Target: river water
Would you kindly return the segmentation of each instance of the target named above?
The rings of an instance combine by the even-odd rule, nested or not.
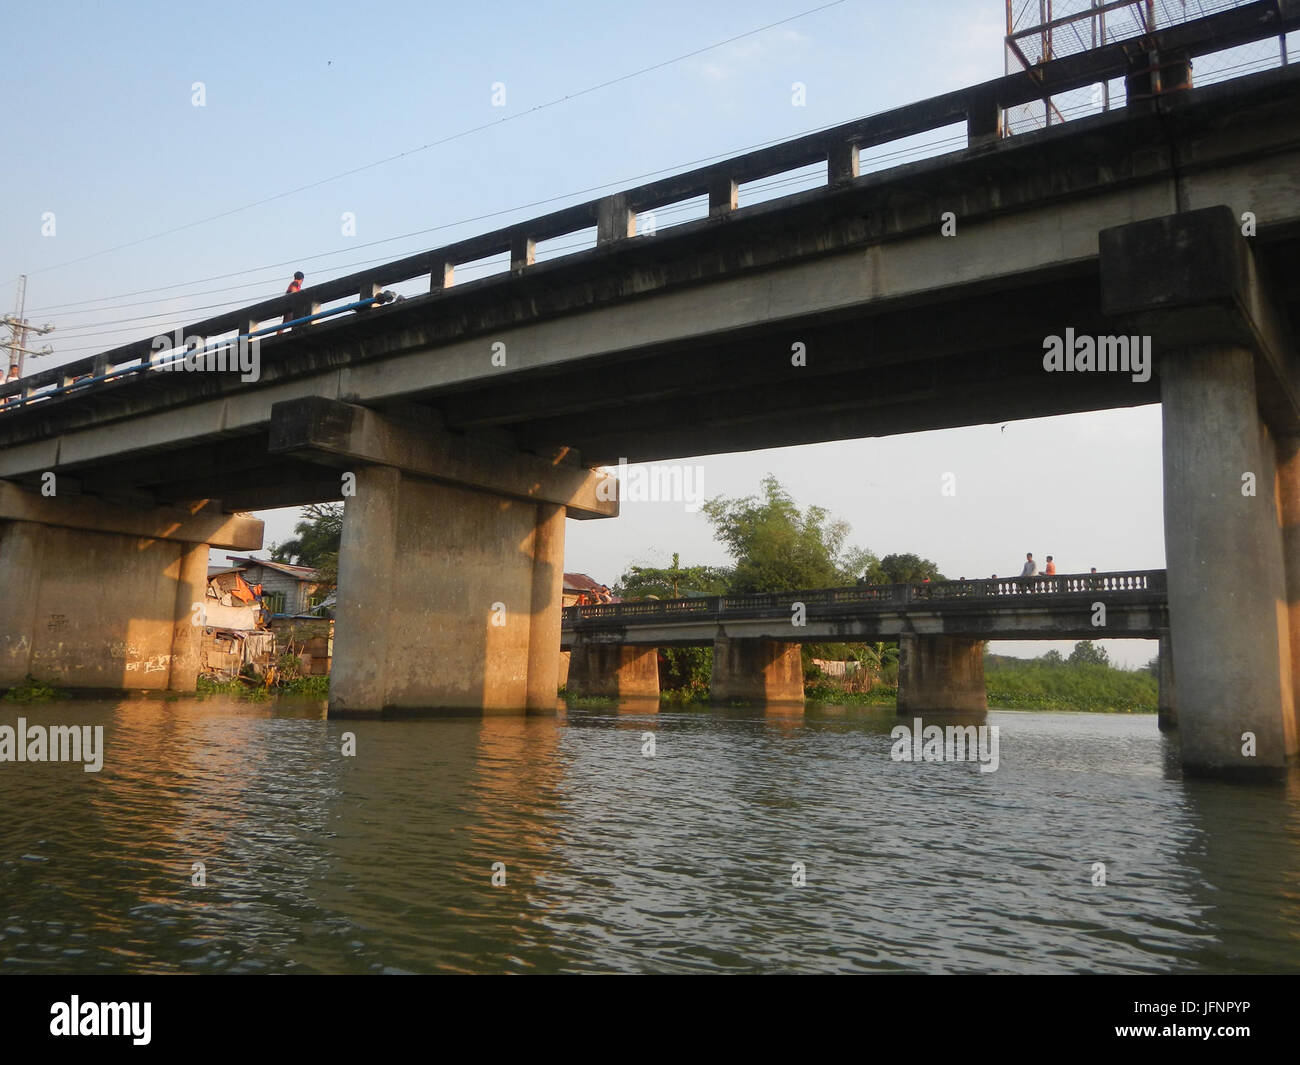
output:
[[[893,762],[892,709],[809,707],[806,711],[573,709],[553,717],[484,716],[376,722],[325,720],[321,701],[244,702],[220,698],[0,705],[0,723],[103,725],[105,758],[98,774],[74,764],[0,762],[0,972],[723,972],[1300,972],[1300,775],[1266,787],[1181,779],[1175,741],[1159,734],[1154,717],[990,712],[1001,741],[996,773],[970,762]],[[343,754],[345,732],[355,734],[355,756]]]

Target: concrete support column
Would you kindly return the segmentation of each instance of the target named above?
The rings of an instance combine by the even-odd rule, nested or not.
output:
[[[907,715],[930,712],[982,712],[987,710],[983,657],[983,640],[978,638],[936,635],[903,634],[900,638],[899,673],[897,713]]]
[[[0,688],[20,684],[28,675],[50,685],[76,689],[130,690],[134,689],[194,691],[198,670],[200,629],[190,625],[191,604],[204,598],[207,575],[208,545],[141,538],[117,533],[55,527],[25,522],[3,522],[0,535],[0,665]]]
[[[1174,666],[1169,630],[1163,630],[1160,635],[1158,646],[1158,727],[1162,730],[1171,730],[1177,728],[1177,701],[1176,696]]]
[[[1277,504],[1274,446],[1259,414],[1253,351],[1227,344],[1174,351],[1162,360],[1160,368],[1163,427],[1165,528],[1173,659],[1179,688],[1179,722],[1184,768],[1196,773],[1280,768],[1295,750],[1292,656],[1287,587]]]
[[[334,655],[331,666],[329,714],[381,712],[387,701],[386,677],[390,612],[385,603],[397,584],[396,530],[399,519],[400,472],[390,467],[363,467],[356,472],[355,495],[345,500],[339,552]]]
[[[1276,487],[1285,577],[1285,597],[1292,683],[1292,714],[1283,722],[1288,752],[1296,752],[1300,744],[1300,436],[1286,436],[1276,440]]]
[[[621,699],[653,699],[657,706],[660,693],[658,670],[658,648],[595,642],[579,638],[575,641],[571,652],[567,688],[573,694]]]
[[[553,709],[558,683],[564,506],[521,501],[410,476],[388,465],[357,469],[356,494],[346,500],[340,550],[336,641],[331,680],[330,713],[335,716],[380,714],[386,710],[521,711]]]
[[[176,595],[173,616],[173,632],[168,687],[176,691],[195,691],[199,668],[203,627],[193,624],[193,606],[197,603],[204,603],[206,598],[209,548],[207,544],[181,544],[176,567]]]
[[[557,708],[559,680],[559,650],[561,642],[561,615],[566,512],[563,506],[550,503],[539,504],[533,548],[533,573],[527,673],[526,707],[529,712],[554,713]]]
[[[758,639],[737,639],[719,635],[714,640],[710,695],[713,702],[785,703],[804,703],[804,694],[801,649],[800,644]]]
[[[194,690],[198,666],[200,630],[190,624],[192,603],[202,601],[206,592],[208,544],[248,551],[262,546],[263,523],[244,515],[228,515],[214,502],[197,501],[186,507],[145,508],[120,505],[83,495],[46,496],[0,480],[0,688],[20,684],[27,676],[55,686],[76,689],[131,690]]]
[[[36,624],[42,564],[43,527],[29,522],[0,522],[0,605],[0,689],[21,684],[31,670],[31,661]]]

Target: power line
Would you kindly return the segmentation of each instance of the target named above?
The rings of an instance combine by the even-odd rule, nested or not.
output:
[[[831,0],[823,4],[769,24],[617,77],[535,106],[525,111],[475,126],[402,152],[259,200],[86,255],[32,271],[36,274],[63,268],[228,217],[425,151],[518,119],[666,67],[748,37],[842,4],[848,0]]]
[[[428,234],[437,230],[514,212],[614,186],[621,186],[663,173],[672,172],[751,151],[790,139],[782,137],[653,171],[522,205],[358,245],[356,249],[377,246]],[[38,308],[43,313],[152,292],[159,292],[231,277],[248,275],[352,251],[354,247],[311,256],[301,257],[278,263],[170,285]],[[938,147],[963,142],[964,136],[950,136],[863,157],[863,164],[903,156],[912,155]],[[810,175],[798,175],[783,176],[752,183],[745,187],[751,192],[760,192],[815,179]],[[82,310],[64,310],[65,315],[98,313],[136,306],[157,306],[166,299],[154,299],[110,306],[89,308]],[[264,285],[268,281],[262,280],[170,297],[200,296]],[[691,200],[656,209],[656,215],[670,215],[691,209]],[[390,261],[388,256],[342,264],[335,269],[343,270]],[[130,318],[100,323],[80,323],[72,328],[82,329],[151,317],[141,314],[135,319]],[[205,307],[178,308],[166,313],[181,314],[227,304],[218,304]],[[794,135],[803,136],[834,127],[836,122]],[[822,164],[809,164],[819,168]],[[229,305],[238,306],[233,300]]]
[[[178,319],[193,312],[221,308],[235,309],[243,304],[234,300],[213,304],[176,308],[162,312],[92,323],[80,323],[72,328],[82,332],[63,333],[65,339],[76,340],[97,336],[134,332],[147,321],[160,318]],[[766,192],[795,185],[816,185],[824,180],[820,164],[809,164],[803,171],[756,182],[746,186],[751,193]],[[863,163],[877,162],[966,142],[964,133],[863,157]],[[503,270],[508,261],[509,253],[502,253],[476,263],[457,267],[460,274],[492,269],[494,265]],[[676,215],[699,208],[693,200],[702,200],[703,196],[654,209],[655,217]],[[579,248],[594,246],[594,242],[581,240],[551,247],[539,246],[539,252],[548,256]],[[115,310],[127,306],[153,306],[165,301],[155,300],[114,307],[103,307],[66,313],[81,314]],[[386,256],[342,265],[341,269],[388,261]],[[61,348],[60,353],[72,353],[85,350],[104,350],[100,344],[74,348]],[[230,287],[235,289],[259,286],[265,283],[260,281]],[[371,243],[379,244],[401,239],[410,234]],[[140,323],[114,329],[105,327],[123,323]]]

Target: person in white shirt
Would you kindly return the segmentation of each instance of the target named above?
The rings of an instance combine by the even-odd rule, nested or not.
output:
[[[1033,558],[1032,553],[1027,553],[1025,562],[1021,573],[1021,578],[1029,578],[1037,576],[1037,564]],[[1028,591],[1030,586],[1028,581],[1022,581],[1021,586],[1021,591]]]

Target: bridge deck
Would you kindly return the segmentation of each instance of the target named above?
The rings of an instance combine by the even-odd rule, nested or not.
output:
[[[448,429],[500,439],[547,456],[564,447],[590,466],[709,454],[1047,416],[1159,401],[1159,383],[1118,374],[1043,374],[1043,338],[1071,326],[1080,334],[1116,333],[1100,306],[1098,233],[1106,228],[1223,203],[1258,216],[1255,253],[1276,281],[1278,305],[1300,321],[1300,276],[1290,267],[1300,246],[1300,187],[1286,176],[1300,170],[1300,67],[1287,67],[1171,95],[1143,105],[997,141],[980,132],[1002,106],[1043,95],[1046,83],[1018,74],[877,115],[305,290],[293,313],[369,298],[382,285],[428,275],[431,291],[395,304],[349,313],[266,340],[259,380],[241,382],[239,374],[153,371],[150,338],[0,388],[29,402],[0,410],[0,476],[34,488],[48,470],[94,494],[161,504],[218,498],[229,511],[339,499],[338,477],[316,464],[268,452],[275,404],[311,395],[391,411],[430,408]],[[1260,2],[1170,28],[1155,44],[1196,55],[1243,34],[1256,39],[1300,26],[1300,5]],[[967,148],[934,159],[858,176],[858,149],[964,121],[970,132]],[[736,200],[738,184],[821,160],[828,169],[824,187],[749,206]],[[1120,47],[1048,63],[1042,74],[1056,91],[1122,73],[1131,60]],[[633,237],[634,212],[692,197],[704,189],[710,197],[710,216]],[[287,310],[282,297],[186,326],[183,334],[232,338]],[[509,248],[510,272],[449,288],[449,266]],[[535,264],[536,242],[594,224],[598,242],[589,249]],[[948,211],[958,217],[956,238],[939,234]],[[806,366],[791,366],[796,343],[807,351]],[[1297,418],[1274,431],[1300,432]],[[498,343],[507,365],[492,361]]]
[[[668,646],[709,644],[720,631],[733,638],[760,638],[794,642],[844,642],[893,637],[909,632],[1007,639],[1048,639],[1155,638],[1168,627],[1165,570],[1155,570],[963,581],[921,582],[731,596],[715,596],[668,600],[648,600],[566,607],[563,612],[563,643],[567,649],[576,637],[597,642]],[[1105,607],[1100,626],[1096,603]]]

